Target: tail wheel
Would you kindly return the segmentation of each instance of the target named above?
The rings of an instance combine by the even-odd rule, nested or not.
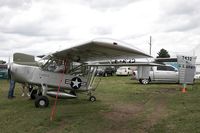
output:
[[[92,102],[96,101],[96,97],[94,96],[90,96],[89,100]]]
[[[35,101],[35,106],[36,108],[40,107],[41,108],[48,107],[49,103],[49,101],[47,97],[45,96],[38,96]]]

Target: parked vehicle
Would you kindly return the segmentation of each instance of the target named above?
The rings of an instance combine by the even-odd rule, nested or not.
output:
[[[4,64],[0,64],[0,79],[8,79],[8,72],[7,65]]]
[[[107,67],[105,68],[101,68],[97,69],[97,71],[96,75],[101,76],[107,77],[108,76],[113,76],[113,75],[115,71],[115,69],[111,67]]]
[[[199,79],[200,79],[200,74],[196,74],[194,78],[196,79],[194,80]]]
[[[116,75],[123,75],[127,76],[132,75],[133,72],[131,68],[129,67],[119,67],[116,72]]]
[[[159,82],[174,83],[178,83],[179,81],[179,76],[177,68],[174,68],[176,67],[169,65],[165,65],[167,66],[157,66],[151,67],[150,73],[149,74],[149,78],[147,79],[138,79],[138,76],[137,71],[134,71],[133,76],[135,78],[142,84],[147,84],[151,82]]]

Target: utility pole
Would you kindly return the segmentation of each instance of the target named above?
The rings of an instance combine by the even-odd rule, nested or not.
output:
[[[200,44],[198,44],[194,49],[193,47],[192,53],[193,51],[193,56],[197,55],[196,54],[196,51],[200,50]]]
[[[150,35],[150,43],[149,41],[150,48],[150,52],[149,52],[151,56],[151,52],[152,42],[152,37]]]

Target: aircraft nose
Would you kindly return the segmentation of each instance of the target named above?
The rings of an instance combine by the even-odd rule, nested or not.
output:
[[[11,79],[16,81],[17,82],[25,82],[26,80],[26,75],[24,73],[24,67],[21,66],[17,64],[13,63],[12,62],[9,66],[9,70],[8,68],[10,76]]]
[[[9,63],[8,68],[8,73],[9,79],[14,79],[15,76],[13,75],[15,75],[13,63]]]
[[[16,78],[18,74],[15,67],[13,63],[9,63],[8,68],[8,74],[10,75],[8,75],[10,79],[15,80],[16,80]]]

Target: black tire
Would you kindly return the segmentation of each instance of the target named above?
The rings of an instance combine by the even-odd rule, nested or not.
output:
[[[32,90],[30,96],[31,99],[36,99],[37,95],[37,90]]]
[[[139,79],[139,83],[142,84],[142,80],[141,82],[142,79]]]
[[[90,96],[89,100],[92,102],[96,101],[96,97],[94,96]]]
[[[149,84],[150,80],[148,79],[142,79],[141,78],[140,83],[144,85]]]
[[[38,96],[35,101],[35,107],[38,108],[43,108],[48,107],[49,103],[49,101],[47,97],[45,96]]]

